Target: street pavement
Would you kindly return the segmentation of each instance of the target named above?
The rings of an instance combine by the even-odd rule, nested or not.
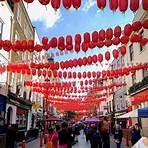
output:
[[[85,138],[85,134],[84,136],[82,131],[78,138],[78,143],[77,143],[71,148],[90,148],[90,143],[88,142],[86,142]],[[40,139],[39,138],[30,142],[25,145],[25,148],[40,148]],[[113,138],[111,135],[110,140],[110,148],[116,148],[116,146],[113,140]],[[124,139],[122,142],[121,148],[126,148],[124,144]],[[45,148],[45,146],[44,144],[42,148]]]
[[[82,132],[81,133],[78,139],[80,139],[78,140],[80,141],[71,148],[90,148],[90,143],[88,142],[86,142],[85,138],[85,134],[84,136]],[[113,136],[111,136],[110,139],[110,148],[116,148],[116,146],[113,139]],[[121,148],[126,148],[124,144],[124,138],[121,145]]]

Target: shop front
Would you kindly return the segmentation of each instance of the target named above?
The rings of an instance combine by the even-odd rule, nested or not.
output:
[[[131,98],[132,108],[134,109],[138,109],[143,108],[148,106],[148,88],[146,88],[132,95]],[[148,118],[132,118],[132,124],[139,123],[142,127],[143,131],[143,135],[148,136],[148,123],[147,125],[148,121]]]

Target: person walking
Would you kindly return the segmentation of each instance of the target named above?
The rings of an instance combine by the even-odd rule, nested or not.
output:
[[[101,143],[101,138],[100,134],[97,129],[97,126],[94,126],[93,129],[92,135],[90,136],[90,140],[91,148],[98,148],[100,141]]]
[[[131,141],[132,145],[133,145],[138,142],[138,141],[141,137],[140,127],[139,126],[137,122],[135,125],[136,126],[133,126],[131,138]]]
[[[51,128],[48,130],[48,134],[46,134],[46,148],[57,148],[58,136],[57,132],[54,132],[53,128]]]
[[[114,133],[114,142],[116,143],[117,147],[118,148],[122,147],[121,146],[121,145],[123,134],[121,127],[119,124],[116,124],[116,125]]]
[[[59,132],[59,144],[58,148],[68,148],[69,138],[68,128],[68,124],[65,122],[63,122],[61,126],[62,128]]]
[[[107,117],[105,116],[102,122],[101,122],[99,126],[100,128],[100,132],[102,139],[102,147],[105,148],[110,148],[110,136],[109,123]]]
[[[16,135],[16,131],[15,127],[12,127],[12,125],[9,125],[6,132],[6,148],[15,148]]]

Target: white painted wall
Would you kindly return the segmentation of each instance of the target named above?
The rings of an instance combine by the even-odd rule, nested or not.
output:
[[[7,2],[3,1],[5,2],[0,2],[0,20],[2,20],[3,24],[2,39],[3,40],[10,40],[11,24],[11,18],[13,14],[12,14],[11,10],[10,10],[8,5]],[[8,63],[9,53],[3,50],[0,50],[0,64],[2,63],[6,64]],[[7,74],[6,72],[1,75],[0,73],[0,83],[6,83],[7,79]]]
[[[9,107],[13,108],[12,109],[12,115],[10,123],[12,124],[16,124],[16,113],[17,107],[13,105],[9,104],[7,104],[6,107],[6,120],[7,118],[7,112]]]

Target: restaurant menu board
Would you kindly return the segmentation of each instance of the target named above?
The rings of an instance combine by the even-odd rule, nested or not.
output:
[[[148,137],[143,137],[131,148],[148,148]]]

